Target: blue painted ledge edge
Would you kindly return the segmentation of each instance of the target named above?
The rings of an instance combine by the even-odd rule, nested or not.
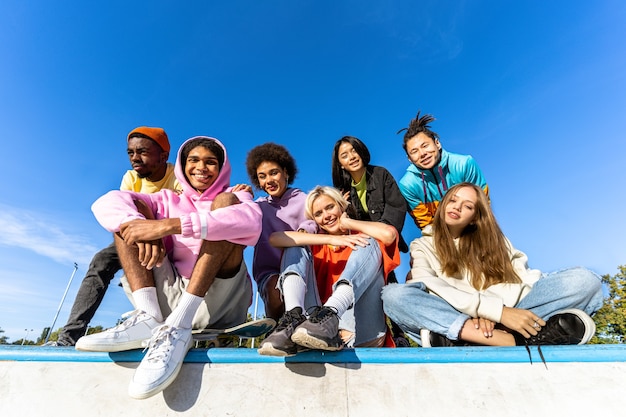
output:
[[[258,354],[256,349],[230,348],[193,349],[185,357],[185,363],[238,364],[265,363],[348,363],[371,364],[486,363],[529,363],[529,356],[524,347],[447,347],[443,348],[368,348],[346,349],[338,352],[306,351],[289,358],[263,356]],[[77,351],[73,348],[30,346],[0,345],[0,361],[53,362],[140,362],[144,354],[143,350],[136,350],[114,353]],[[606,345],[543,346],[541,349],[547,362],[626,362],[626,345],[622,344]],[[531,353],[534,364],[542,362],[536,347],[531,347]]]

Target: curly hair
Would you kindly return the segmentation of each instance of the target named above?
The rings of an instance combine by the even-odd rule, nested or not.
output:
[[[362,160],[364,166],[368,166],[370,162],[370,153],[366,145],[358,138],[351,136],[344,136],[335,143],[333,151],[332,164],[332,174],[333,186],[343,192],[350,190],[352,178],[349,173],[343,169],[339,161],[339,147],[344,143],[348,143],[351,145]]]
[[[429,124],[430,123],[436,120],[433,115],[427,114],[420,117],[420,111],[418,110],[416,117],[412,119],[407,128],[400,129],[397,133],[398,134],[405,131],[403,142],[403,150],[407,151],[406,147],[408,141],[419,133],[423,133],[429,137],[434,140],[439,140],[439,135],[431,130]]]
[[[252,148],[248,153],[246,160],[246,167],[249,178],[251,182],[257,189],[261,189],[257,174],[257,169],[260,164],[264,162],[274,162],[286,171],[288,177],[287,184],[292,184],[296,177],[298,171],[295,160],[284,146],[269,142]]]

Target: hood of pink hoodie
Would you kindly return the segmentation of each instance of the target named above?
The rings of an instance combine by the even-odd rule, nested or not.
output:
[[[205,136],[195,136],[185,141],[179,148],[175,165],[175,175],[183,190],[182,193],[194,200],[206,200],[211,201],[220,193],[224,192],[230,186],[231,168],[226,149],[220,141],[214,138]],[[215,182],[207,189],[200,193],[192,187],[183,171],[182,160],[182,150],[187,143],[196,139],[208,139],[213,141],[219,145],[223,150],[224,154],[224,160],[223,165]]]
[[[153,194],[144,194],[125,191],[112,191],[99,198],[93,205],[92,209],[101,225],[111,232],[119,231],[121,224],[132,220],[145,218],[137,210],[134,200],[142,200],[150,207],[156,219],[171,218],[179,218],[181,223],[181,233],[170,235],[165,238],[169,258],[183,277],[190,277],[202,244],[203,240],[227,240],[240,245],[255,246],[261,233],[262,213],[259,205],[254,202],[251,195],[245,191],[235,192],[241,204],[219,210],[211,211],[212,202],[219,193],[230,190],[230,181],[231,167],[223,144],[212,138],[201,136],[189,139],[180,147],[175,167],[175,174],[183,189],[182,193],[165,189]],[[181,158],[181,151],[185,144],[195,138],[207,138],[213,140],[224,149],[224,163],[216,180],[208,189],[201,193],[193,188],[183,173]]]

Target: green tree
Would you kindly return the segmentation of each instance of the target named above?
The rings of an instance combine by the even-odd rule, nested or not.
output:
[[[597,332],[590,342],[597,344],[624,343],[626,335],[626,265],[621,265],[617,274],[610,276],[609,274],[602,276],[602,281],[608,290],[608,294],[602,307],[593,317],[597,327]]]
[[[92,327],[88,327],[86,333],[87,335],[101,332],[104,330],[103,326],[99,325]],[[51,333],[47,341],[58,341],[58,338],[63,328],[61,327]],[[46,327],[42,332],[41,336],[37,339],[37,344],[43,344],[46,336],[50,328]]]
[[[87,328],[86,335],[90,335],[95,333],[99,333],[105,330],[102,325],[98,325],[96,326]]]
[[[36,344],[38,344],[39,345],[44,343],[46,336],[50,328],[49,327],[45,327],[42,331],[40,335],[37,339]]]
[[[8,337],[2,334],[6,332],[0,328],[0,345],[7,344],[8,344]]]

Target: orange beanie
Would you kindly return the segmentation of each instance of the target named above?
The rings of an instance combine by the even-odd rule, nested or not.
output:
[[[128,135],[128,141],[132,137],[137,133],[144,135],[155,141],[165,152],[170,152],[170,144],[167,135],[163,128],[142,126],[134,129]]]

